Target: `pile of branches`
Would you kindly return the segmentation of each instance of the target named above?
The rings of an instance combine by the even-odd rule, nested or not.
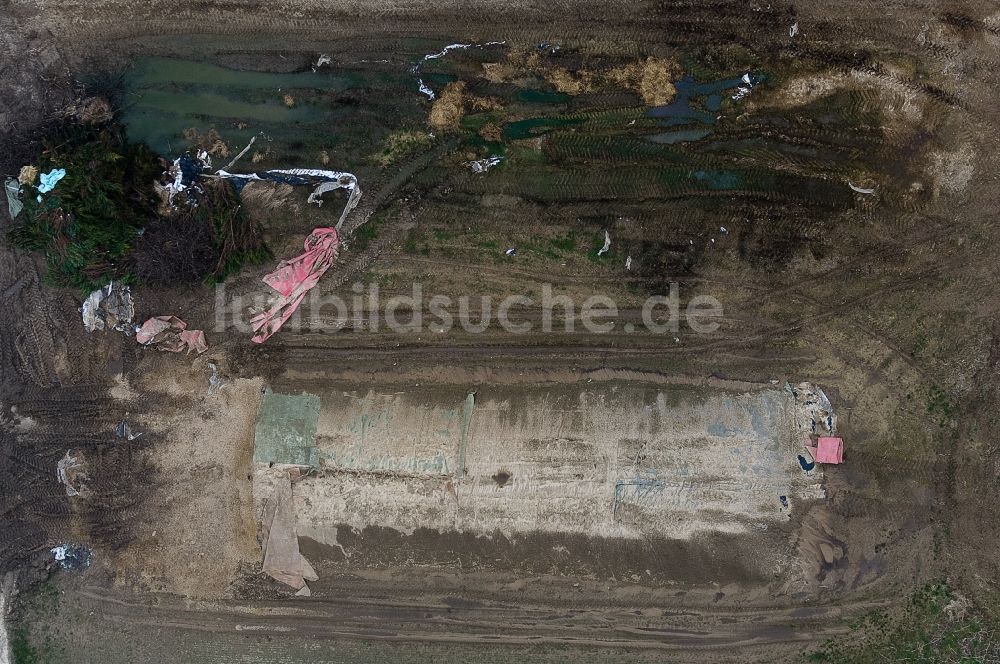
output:
[[[193,204],[185,204],[168,217],[161,217],[148,224],[136,243],[134,251],[135,273],[141,283],[158,286],[171,286],[202,281],[221,281],[245,264],[263,261],[271,257],[258,228],[245,213],[231,183],[219,180],[208,180],[201,185],[201,190]]]
[[[160,217],[146,225],[141,236],[137,238],[133,252],[136,276],[139,282],[154,286],[172,286],[205,280],[216,268],[219,255],[215,245],[214,233],[210,225],[202,218],[188,213],[174,218]]]

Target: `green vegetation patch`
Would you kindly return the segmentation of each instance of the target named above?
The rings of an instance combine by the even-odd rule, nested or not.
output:
[[[811,662],[826,662],[840,664],[857,664],[889,662],[905,662],[917,664],[931,664],[940,662],[973,663],[995,661],[1000,654],[1000,645],[993,637],[993,630],[974,615],[968,602],[957,595],[943,582],[925,584],[900,610],[873,611],[854,624],[848,637],[830,641],[806,659]]]
[[[102,286],[110,279],[127,279],[131,277],[126,257],[142,226],[154,216],[156,198],[153,189],[153,181],[162,171],[161,161],[145,146],[128,142],[117,125],[98,127],[66,124],[50,134],[44,144],[44,150],[35,165],[41,173],[63,168],[66,174],[49,193],[40,193],[37,182],[22,186],[23,211],[10,231],[10,239],[16,246],[44,253],[48,267],[48,279],[55,284],[89,290]]]

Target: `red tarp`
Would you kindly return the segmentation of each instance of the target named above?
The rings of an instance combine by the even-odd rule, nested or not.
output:
[[[262,280],[282,296],[269,310],[255,316],[251,321],[255,334],[251,339],[256,343],[262,343],[279,329],[296,310],[307,292],[316,285],[325,272],[331,267],[336,257],[340,239],[335,228],[316,228],[304,242],[306,252],[288,261],[282,261],[274,271],[264,276]]]
[[[814,456],[817,463],[830,464],[839,464],[843,462],[843,442],[842,438],[836,437],[819,437],[817,443],[816,451]]]

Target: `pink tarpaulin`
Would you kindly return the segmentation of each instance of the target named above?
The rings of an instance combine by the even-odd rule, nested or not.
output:
[[[823,464],[839,464],[843,462],[843,442],[842,438],[836,437],[819,437],[814,457],[817,462]]]
[[[274,271],[264,276],[262,280],[282,296],[267,311],[253,317],[251,321],[253,329],[256,333],[251,339],[256,343],[262,343],[281,328],[296,310],[307,292],[315,286],[323,275],[332,265],[336,257],[339,244],[339,237],[335,228],[316,228],[306,239],[304,245],[306,252],[288,261],[282,261]]]
[[[187,330],[187,324],[175,316],[156,316],[146,320],[136,332],[136,341],[145,346],[153,346],[161,350],[172,352],[179,352],[186,349],[188,353],[194,351],[199,354],[208,350],[203,330]]]

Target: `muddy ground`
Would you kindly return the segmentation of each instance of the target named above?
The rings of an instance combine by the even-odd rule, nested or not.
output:
[[[346,224],[346,248],[316,293],[351,299],[353,284],[378,284],[382,296],[409,295],[415,282],[428,294],[531,297],[514,311],[533,329],[517,335],[493,323],[480,333],[354,329],[313,301],[299,330],[284,330],[259,347],[232,318],[216,326],[216,290],[201,286],[164,290],[136,287],[137,318],[172,312],[207,330],[210,351],[197,358],[154,353],[119,335],[82,332],[79,294],[47,286],[39,257],[2,247],[0,292],[8,314],[0,342],[3,399],[0,558],[4,570],[19,570],[25,601],[12,629],[44,656],[89,661],[425,661],[516,657],[534,661],[794,661],[847,634],[856,619],[872,610],[902,607],[927,582],[944,579],[987,622],[998,617],[995,416],[997,408],[997,53],[1000,17],[988,3],[626,3],[611,5],[478,2],[458,7],[284,2],[239,7],[198,3],[56,3],[24,0],[2,8],[6,140],[16,147],[0,158],[5,174],[15,174],[36,136],[24,118],[45,118],[96,71],[117,71],[140,56],[181,57],[240,70],[302,72],[319,52],[369,83],[330,102],[359,113],[261,157],[263,166],[314,166],[323,151],[357,176],[366,195]],[[518,416],[494,424],[498,442],[474,473],[488,505],[497,501],[494,475],[535,472],[526,440],[538,403],[596,393],[625,430],[628,408],[601,390],[621,389],[635,405],[657,390],[694,401],[780,389],[787,382],[820,384],[833,402],[848,461],[817,473],[824,497],[806,497],[778,522],[741,498],[739,528],[717,514],[700,514],[708,528],[635,526],[603,534],[579,517],[508,520],[476,514],[476,527],[454,528],[454,513],[433,507],[464,481],[451,470],[369,476],[334,462],[300,485],[316,523],[301,523],[300,547],[320,575],[307,599],[262,574],[254,500],[254,427],[263,389],[321,396],[320,448],[346,450],[338,415],[351,394],[407,395],[406,422],[472,393],[513,405]],[[537,111],[505,101],[506,115],[484,111],[385,168],[370,158],[396,127],[427,133],[431,108],[407,73],[413,61],[452,42],[506,40],[511,51],[558,43],[562,54],[546,54],[545,92],[566,94]],[[726,102],[709,138],[665,152],[643,138],[658,131],[635,90],[576,89],[585,72],[649,57],[674,58],[700,81],[760,71],[769,78],[738,104]],[[311,209],[302,191],[254,184],[244,199],[278,258],[293,256],[312,227],[336,222],[337,202]],[[717,297],[724,312],[714,332],[653,334],[639,326],[644,299],[666,292],[678,282],[684,305],[697,294]],[[618,302],[621,324],[606,333],[541,329],[542,284],[578,301],[599,293]],[[485,78],[480,61],[508,55],[460,55],[428,67],[439,80],[464,80],[470,96],[507,99],[517,82]],[[89,463],[89,495],[68,498],[54,468],[69,448]],[[489,122],[505,123],[503,166],[477,175],[463,165],[494,144],[477,139]],[[86,571],[52,571],[50,546],[69,541],[88,544],[95,560]],[[269,264],[248,267],[227,282],[224,299],[259,296]],[[557,116],[563,124],[521,137],[517,121]],[[371,449],[377,458],[391,457],[401,430],[389,428]],[[361,490],[368,502],[322,502],[345,488]],[[208,393],[209,361],[217,363],[227,386]],[[116,439],[114,425],[125,418],[143,437]],[[415,510],[387,509],[393,495],[410,495]],[[573,434],[615,447],[613,432]],[[613,237],[610,253],[597,258],[605,230]],[[224,140],[243,129],[212,123]],[[490,454],[525,465],[504,469]]]

